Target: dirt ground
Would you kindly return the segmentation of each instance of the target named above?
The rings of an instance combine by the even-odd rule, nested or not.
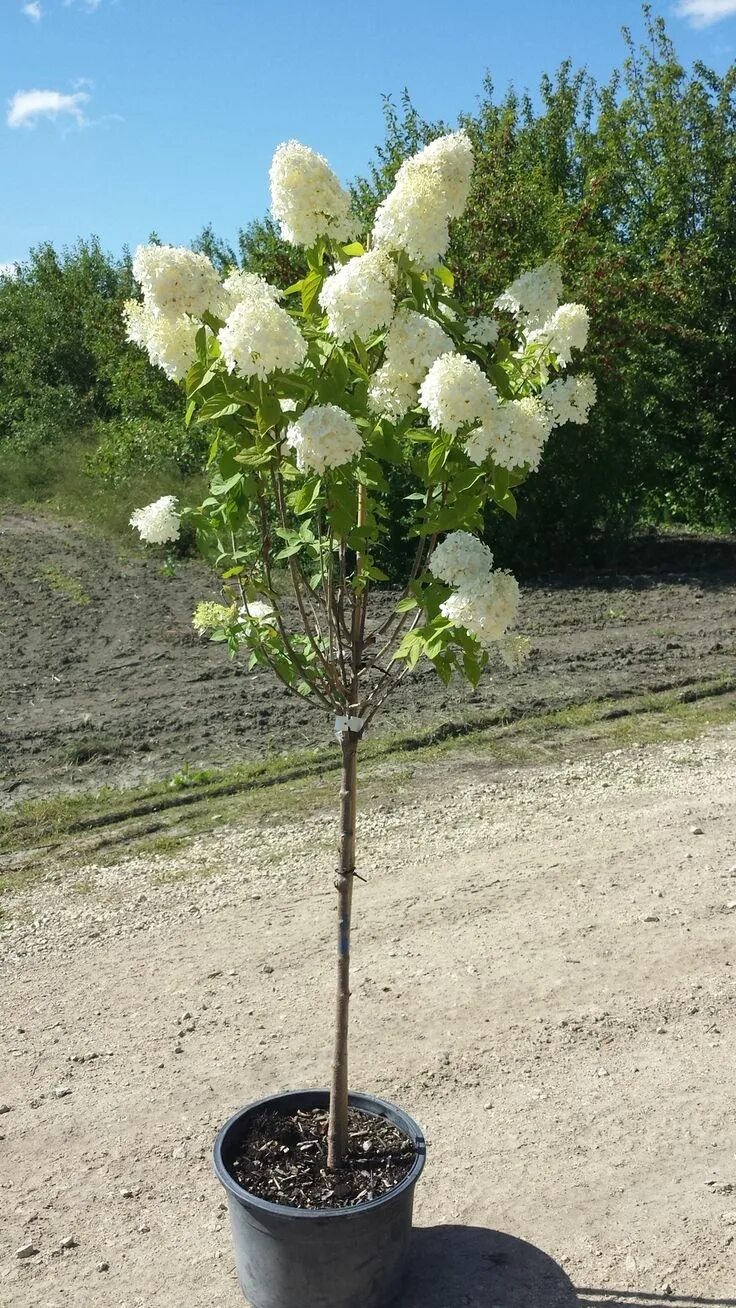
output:
[[[114,544],[44,514],[8,511],[0,517],[0,804],[55,790],[130,784],[177,772],[184,763],[194,767],[255,759],[266,753],[323,742],[331,735],[331,723],[291,698],[266,674],[231,662],[223,648],[200,643],[191,626],[192,609],[200,598],[215,597],[209,575],[197,563],[181,563],[174,578],[161,576],[161,560]],[[460,681],[445,689],[430,666],[419,666],[375,725],[378,732],[394,726],[405,731],[500,707],[528,711],[611,694],[667,687],[735,669],[736,542],[684,542],[639,549],[620,572],[536,583],[526,588],[520,627],[533,642],[532,659],[517,675],[499,669],[484,677],[476,693]]]
[[[691,741],[642,746],[545,766],[495,770],[465,748],[365,795],[358,836],[367,883],[356,888],[351,1084],[398,1101],[423,1124],[429,1140],[429,1162],[417,1193],[415,1261],[401,1308],[649,1308],[669,1302],[723,1308],[736,1303],[736,728],[726,725]],[[0,1299],[4,1308],[234,1308],[240,1303],[220,1193],[211,1173],[210,1150],[216,1127],[238,1106],[271,1090],[326,1082],[331,1032],[333,811],[209,831],[173,858],[151,855],[69,872],[18,892],[2,932],[0,976],[1,1070]]]

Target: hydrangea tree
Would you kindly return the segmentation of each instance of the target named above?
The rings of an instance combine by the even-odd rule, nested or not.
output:
[[[329,1166],[339,1167],[347,1142],[348,1032],[351,908],[355,874],[356,762],[359,741],[390,693],[424,657],[447,683],[455,671],[475,685],[493,654],[513,663],[524,655],[524,640],[511,634],[519,607],[519,587],[510,572],[498,569],[481,535],[487,502],[515,516],[515,490],[540,461],[545,443],[556,423],[585,422],[596,395],[593,380],[564,371],[587,341],[588,315],[583,305],[561,304],[560,270],[551,262],[521,275],[495,302],[499,317],[468,317],[453,296],[454,275],[443,263],[451,223],[466,207],[474,156],[468,135],[458,132],[438,139],[403,164],[369,234],[356,233],[349,195],[321,156],[293,140],[278,147],[271,168],[272,209],[286,241],[306,247],[308,273],[298,284],[279,290],[256,275],[234,270],[223,283],[205,255],[163,246],[139,247],[133,264],[143,299],[125,306],[129,337],[186,390],[186,422],[211,428],[209,495],[199,507],[180,510],[171,496],[136,512],[132,520],[144,541],[159,544],[176,538],[183,513],[195,524],[200,547],[222,578],[223,603],[199,605],[194,626],[278,676],[288,690],[333,717],[343,756],[338,875],[337,1004],[329,1131]],[[386,579],[374,558],[387,524],[386,490],[397,468],[413,487],[405,502],[415,552],[402,592],[372,621],[370,593]]]

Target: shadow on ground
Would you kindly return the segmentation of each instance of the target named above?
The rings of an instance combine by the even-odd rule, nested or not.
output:
[[[399,1308],[580,1308],[576,1291],[566,1274],[554,1260],[537,1248],[515,1237],[484,1228],[450,1225],[415,1229],[410,1273]]]
[[[396,1308],[663,1308],[669,1304],[677,1308],[736,1308],[736,1298],[701,1297],[630,1290],[575,1288],[567,1275],[557,1262],[538,1248],[518,1238],[486,1228],[450,1225],[414,1229],[410,1275]]]

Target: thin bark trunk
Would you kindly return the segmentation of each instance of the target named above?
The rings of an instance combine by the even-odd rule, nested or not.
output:
[[[339,1168],[345,1156],[348,1137],[348,1049],[350,978],[350,939],[352,896],[355,866],[356,766],[358,740],[353,733],[347,732],[342,739],[341,829],[339,851],[339,865],[336,886],[338,893],[337,982],[335,1036],[328,1133],[328,1168],[333,1169]]]
[[[357,752],[360,733],[348,729],[342,736],[341,826],[338,873],[336,883],[338,894],[337,981],[335,1038],[328,1131],[328,1169],[338,1169],[344,1160],[348,1141],[348,1051],[350,984],[350,943],[352,898],[355,868],[355,848]],[[366,600],[366,592],[363,588],[353,599],[351,630],[351,683],[347,700],[347,714],[357,716],[360,697],[360,678],[363,653]],[[366,495],[364,486],[359,484],[357,500],[357,527],[364,527],[366,519]],[[356,557],[356,572],[361,572],[361,553]]]

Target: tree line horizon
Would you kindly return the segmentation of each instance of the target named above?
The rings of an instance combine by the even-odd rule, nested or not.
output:
[[[454,225],[449,256],[458,275],[455,295],[473,312],[491,313],[494,297],[522,271],[554,257],[562,268],[566,298],[588,304],[592,320],[585,365],[597,382],[599,400],[588,427],[559,428],[545,450],[542,469],[525,485],[524,533],[501,514],[487,521],[487,537],[503,565],[531,568],[576,561],[595,537],[625,536],[641,526],[678,526],[724,532],[736,531],[736,479],[733,475],[736,428],[736,320],[733,276],[736,254],[736,64],[720,75],[699,62],[685,69],[661,19],[645,5],[646,40],[638,47],[624,28],[625,59],[605,85],[565,60],[554,76],[542,76],[538,103],[512,89],[499,99],[487,78],[476,110],[459,118],[473,143],[477,163],[467,213]],[[129,251],[111,257],[94,236],[57,252],[49,242],[35,248],[13,277],[0,278],[0,498],[32,498],[34,477],[53,499],[55,463],[68,465],[71,452],[88,486],[134,497],[140,475],[185,479],[198,475],[204,450],[201,434],[184,428],[182,393],[125,340],[121,304],[136,293]],[[351,183],[356,212],[364,227],[388,191],[402,160],[456,124],[423,119],[406,92],[399,104],[384,102],[386,130],[368,174]],[[208,255],[222,273],[235,266],[283,286],[300,280],[301,252],[283,242],[268,215],[241,228],[233,246],[206,224],[191,247]],[[389,573],[399,568],[402,484],[390,487],[398,531],[383,563]]]

